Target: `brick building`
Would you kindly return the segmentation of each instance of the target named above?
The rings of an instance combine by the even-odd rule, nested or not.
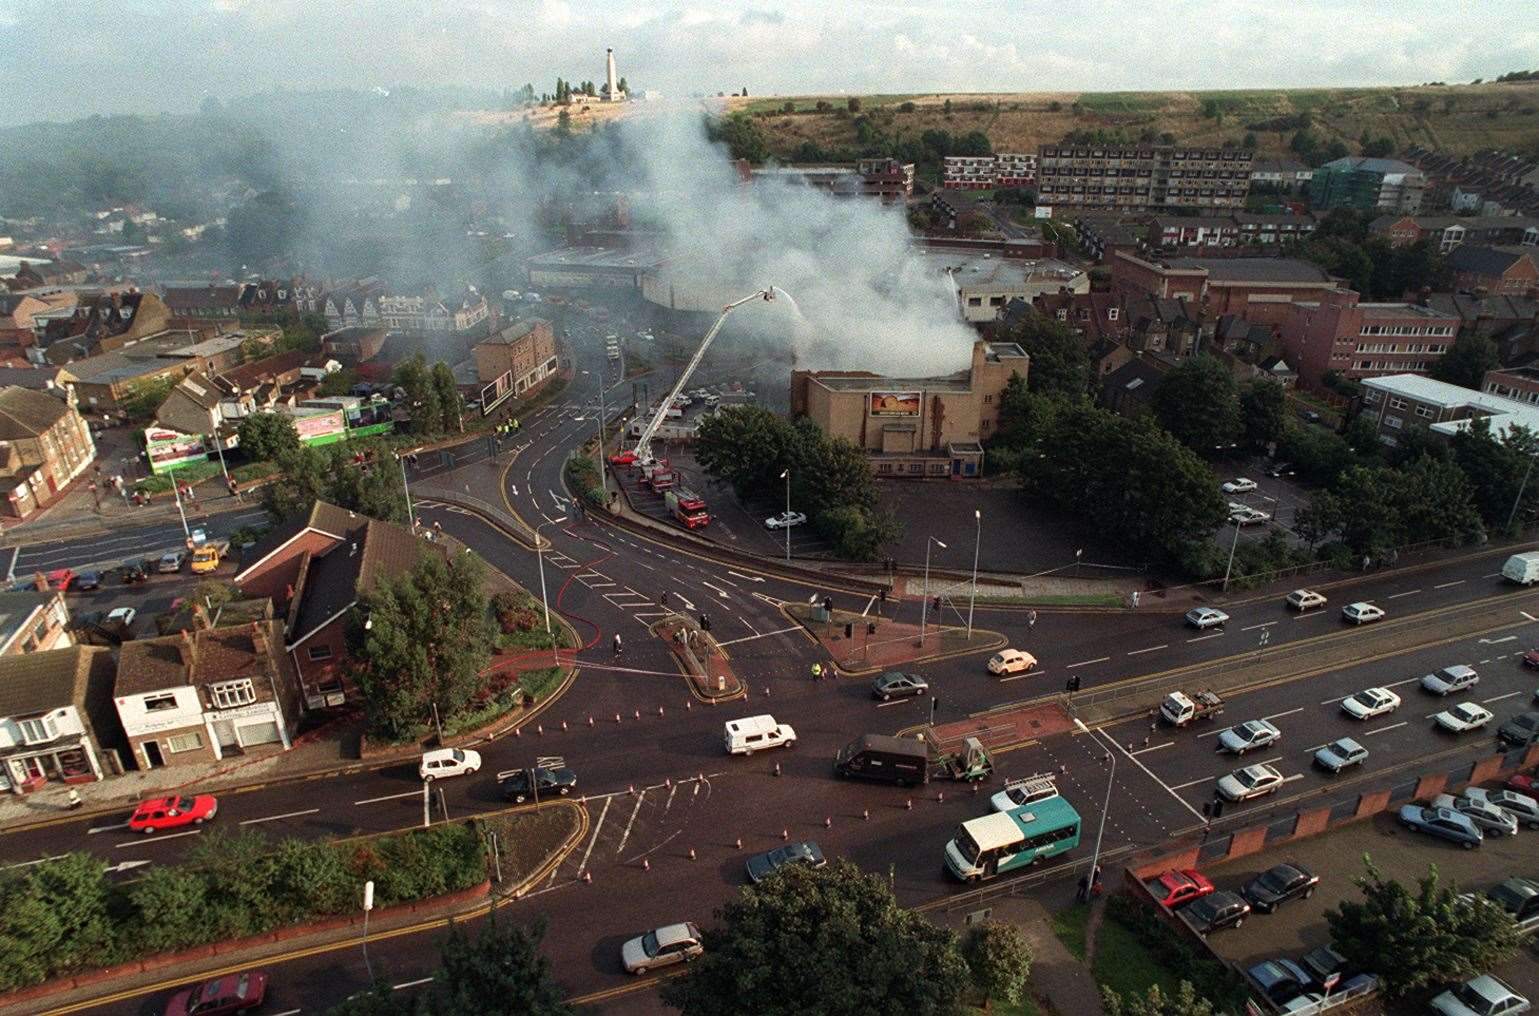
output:
[[[1392,247],[1405,247],[1425,239],[1432,243],[1441,254],[1447,254],[1460,245],[1467,243],[1485,246],[1517,245],[1524,246],[1539,246],[1539,220],[1507,216],[1434,216],[1386,215],[1375,219],[1370,225],[1370,231],[1389,240]]]
[[[0,789],[25,794],[53,781],[73,784],[93,782],[119,771],[112,753],[123,743],[111,700],[114,667],[111,651],[102,647],[74,646],[0,658]]]
[[[1447,265],[1453,271],[1455,286],[1461,291],[1496,296],[1527,297],[1539,292],[1539,261],[1535,255],[1539,248],[1517,247],[1488,247],[1465,243],[1454,249],[1446,258]]]
[[[1525,366],[1490,370],[1485,376],[1481,390],[1485,393],[1532,405],[1539,406],[1539,367]]]
[[[96,449],[87,424],[73,404],[56,394],[11,386],[0,389],[0,513],[22,520],[57,499],[74,479],[82,474],[95,458]]]
[[[1196,306],[1210,319],[1232,313],[1261,324],[1280,324],[1293,301],[1318,299],[1336,287],[1325,271],[1310,262],[1289,258],[1202,258],[1178,257],[1156,260],[1120,252],[1111,259],[1111,289],[1127,298],[1149,296],[1158,299],[1183,299]]]
[[[1355,291],[1334,288],[1315,300],[1302,300],[1289,305],[1277,331],[1288,362],[1297,372],[1301,386],[1318,389],[1326,371],[1334,371],[1345,377],[1357,379],[1429,370],[1452,344],[1461,324],[1457,316],[1428,306],[1404,303],[1363,303]]]
[[[556,373],[558,363],[551,324],[543,319],[529,319],[510,324],[474,346],[472,351],[478,381],[484,385],[502,383],[514,397],[520,396]]]
[[[1512,427],[1520,427],[1539,433],[1539,409],[1529,404],[1420,376],[1406,374],[1365,379],[1362,414],[1375,422],[1379,441],[1394,447],[1406,431],[1416,427],[1425,427],[1434,434],[1449,438],[1470,426],[1475,419],[1485,418],[1493,437],[1503,441]]]
[[[1039,146],[1037,162],[1038,204],[1062,208],[1154,209],[1187,207],[1203,209],[1243,207],[1249,188],[1252,152],[1237,148],[1202,149],[1144,145],[1113,146],[1056,144]]]

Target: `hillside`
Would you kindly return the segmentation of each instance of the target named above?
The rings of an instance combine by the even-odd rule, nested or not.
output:
[[[752,114],[776,159],[793,160],[809,151],[807,142],[832,155],[854,154],[862,146],[858,133],[874,130],[899,138],[916,138],[926,130],[943,130],[958,136],[977,130],[986,133],[995,151],[1034,151],[1039,144],[1058,141],[1071,131],[1105,131],[1131,142],[1171,135],[1175,143],[1201,145],[1242,141],[1250,126],[1272,122],[1271,129],[1254,129],[1259,152],[1285,154],[1296,127],[1288,119],[1307,113],[1322,146],[1338,140],[1357,153],[1362,136],[1390,138],[1397,152],[1415,145],[1461,154],[1493,148],[1539,156],[1539,82],[1367,88],[1193,92],[1086,92],[862,96],[860,112],[870,123],[864,130],[847,110],[848,96],[790,96],[730,98],[728,109]],[[820,99],[833,110],[814,112]],[[795,112],[782,111],[787,102],[794,104]]]

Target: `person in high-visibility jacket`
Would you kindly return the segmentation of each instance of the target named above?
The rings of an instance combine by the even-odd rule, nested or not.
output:
[[[822,679],[823,673],[823,668],[821,664],[815,662],[811,667],[811,671],[812,679],[816,681]]]

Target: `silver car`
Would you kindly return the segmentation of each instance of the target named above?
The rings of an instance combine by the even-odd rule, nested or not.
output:
[[[1530,1002],[1496,977],[1486,974],[1456,985],[1435,997],[1431,1003],[1431,1011],[1442,1016],[1515,1016],[1529,1011]]]
[[[622,961],[627,972],[638,975],[644,974],[655,968],[692,960],[703,953],[703,946],[699,930],[694,924],[686,922],[660,927],[626,942],[622,947]]]
[[[1359,743],[1350,738],[1342,738],[1317,750],[1314,754],[1316,764],[1334,774],[1349,766],[1363,763],[1368,758],[1368,750]]]
[[[1223,731],[1218,738],[1218,751],[1242,755],[1251,750],[1267,747],[1281,739],[1281,732],[1275,725],[1265,720],[1251,720]]]
[[[1466,797],[1456,797],[1450,794],[1439,794],[1431,800],[1433,808],[1448,808],[1466,816],[1484,833],[1504,836],[1517,834],[1518,823],[1516,818],[1502,809],[1483,800],[1476,800]]]
[[[1489,790],[1478,787],[1470,787],[1465,789],[1462,796],[1494,806],[1511,814],[1520,823],[1534,829],[1539,829],[1539,802],[1533,797],[1510,789]]]

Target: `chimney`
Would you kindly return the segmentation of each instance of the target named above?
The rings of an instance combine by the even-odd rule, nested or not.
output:
[[[616,99],[618,91],[615,60],[612,48],[606,48],[606,95],[612,101]]]

